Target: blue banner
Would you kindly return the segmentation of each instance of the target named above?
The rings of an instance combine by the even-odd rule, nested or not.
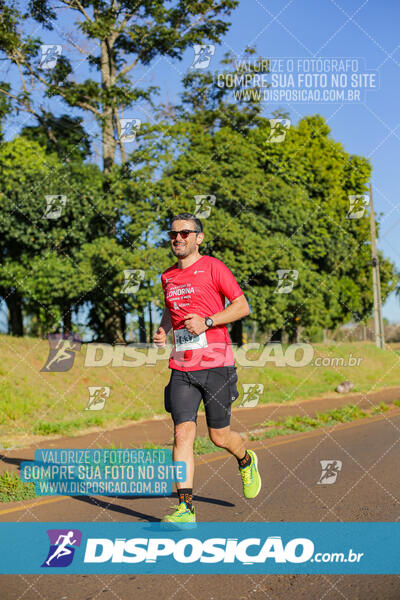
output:
[[[68,523],[0,523],[0,574],[112,574],[268,574],[400,574],[400,523],[270,523],[260,522],[238,523],[205,523],[189,524],[177,530],[173,524],[126,522]]]
[[[55,449],[49,450],[35,450],[35,461],[22,461],[20,473],[21,481],[34,482],[36,496],[61,495],[99,495],[106,496],[121,495],[158,496],[172,494],[173,482],[186,481],[186,463],[172,461],[172,451],[168,449],[95,449]]]

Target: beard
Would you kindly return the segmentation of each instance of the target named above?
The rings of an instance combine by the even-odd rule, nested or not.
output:
[[[187,244],[181,245],[183,244],[176,245],[176,247],[173,243],[172,247],[172,251],[175,256],[179,258],[184,258],[191,254],[195,249]]]

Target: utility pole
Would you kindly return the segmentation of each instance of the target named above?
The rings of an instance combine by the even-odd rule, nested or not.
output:
[[[376,237],[375,218],[373,206],[372,186],[370,183],[370,217],[371,239],[372,267],[374,306],[374,313],[375,335],[376,344],[379,348],[384,349],[385,345],[382,312],[381,292],[380,281],[379,264],[376,243]]]

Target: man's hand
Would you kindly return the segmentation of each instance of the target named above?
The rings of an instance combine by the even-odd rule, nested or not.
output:
[[[195,314],[188,314],[185,318],[185,327],[188,331],[194,335],[198,335],[207,330],[208,329],[205,323],[205,318]]]
[[[167,336],[165,331],[161,326],[153,336],[153,342],[159,347],[164,347],[166,344],[166,340]]]

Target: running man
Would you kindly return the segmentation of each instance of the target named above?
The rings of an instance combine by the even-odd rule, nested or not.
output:
[[[174,345],[169,362],[171,377],[164,394],[165,408],[171,415],[174,422],[174,437],[173,460],[186,462],[187,480],[176,485],[180,503],[173,513],[162,518],[164,522],[190,523],[196,521],[192,498],[194,470],[193,444],[196,436],[197,412],[203,398],[209,435],[215,445],[226,450],[236,457],[242,479],[244,497],[255,498],[260,491],[261,481],[257,466],[257,458],[254,452],[246,449],[240,435],[230,429],[231,403],[238,398],[236,369],[230,340],[226,325],[249,315],[249,307],[242,291],[231,272],[219,259],[199,254],[199,247],[204,238],[202,222],[192,214],[182,213],[173,218],[170,231],[171,249],[179,261],[163,273],[161,277],[165,300],[165,307],[159,329],[152,339],[157,346],[165,346],[168,331],[172,328],[174,333]],[[225,298],[231,303],[225,309]]]
[[[77,348],[76,342],[74,342],[73,333],[66,338],[61,337],[56,346],[56,352],[52,359],[48,363],[45,367],[46,370],[50,370],[50,368],[54,363],[58,363],[71,358],[70,351],[75,351]]]
[[[76,540],[72,539],[74,534],[73,531],[69,531],[67,535],[63,535],[61,533],[56,542],[58,546],[53,554],[46,562],[47,565],[50,566],[50,562],[55,558],[60,558],[66,555],[71,554],[72,550],[66,546],[70,545],[74,545],[76,542]]]

